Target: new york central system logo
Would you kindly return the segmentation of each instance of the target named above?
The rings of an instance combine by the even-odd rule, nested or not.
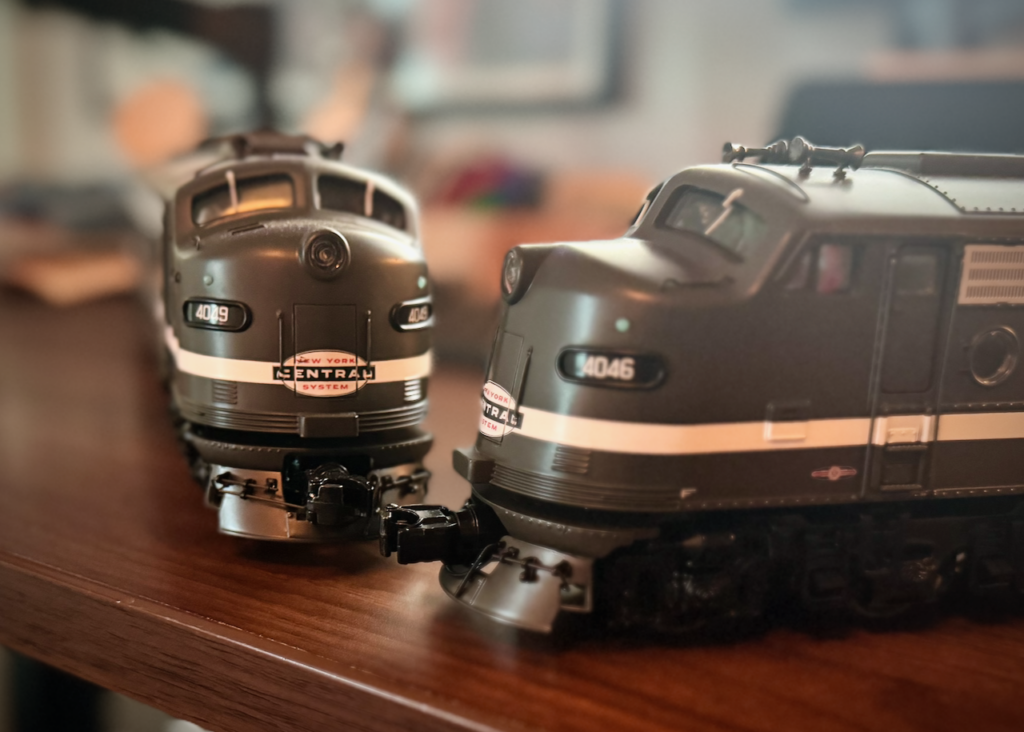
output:
[[[274,366],[274,379],[299,394],[320,397],[333,397],[354,393],[376,378],[375,367],[352,353],[341,351],[307,351],[287,359],[283,364]]]
[[[481,399],[481,407],[482,411],[479,423],[479,430],[481,434],[493,438],[500,438],[521,427],[523,420],[523,415],[517,408],[516,401],[506,389],[493,381],[488,381],[484,386]]]

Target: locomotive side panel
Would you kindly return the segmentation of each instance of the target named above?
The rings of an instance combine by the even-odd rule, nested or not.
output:
[[[1024,283],[1024,246],[1012,242],[1008,244],[967,244],[964,248],[962,273],[957,290],[943,385],[942,406],[932,467],[936,494],[951,497],[978,494],[1024,491],[1024,376],[1019,372],[1020,334],[1024,333],[1024,303],[1020,283]]]
[[[687,291],[653,292],[631,296],[640,286],[629,287],[624,297],[599,299],[582,295],[542,267],[525,298],[507,311],[506,323],[496,342],[489,379],[507,392],[485,408],[478,448],[483,454],[502,456],[495,475],[496,485],[547,500],[621,510],[633,502],[637,510],[674,510],[850,501],[860,497],[870,433],[870,393],[884,272],[891,242],[810,237],[778,278],[749,300],[699,308],[686,308]],[[621,373],[569,381],[561,360],[568,348],[586,360],[592,353],[612,365],[626,358],[630,366],[656,360],[660,376],[641,388],[623,388]],[[600,281],[601,269],[587,271],[585,260],[555,271]],[[559,313],[558,328],[549,331],[542,326],[545,313]],[[659,312],[685,312],[686,318],[658,317]],[[509,396],[517,409],[502,409]],[[637,474],[649,477],[638,485]]]

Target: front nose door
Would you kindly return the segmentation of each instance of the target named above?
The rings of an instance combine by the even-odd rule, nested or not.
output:
[[[358,342],[358,330],[356,320],[356,307],[352,305],[314,305],[298,304],[293,307],[293,325],[295,364],[293,372],[293,384],[297,396],[347,396],[355,393],[357,382],[338,377],[340,369],[350,369],[357,366]]]

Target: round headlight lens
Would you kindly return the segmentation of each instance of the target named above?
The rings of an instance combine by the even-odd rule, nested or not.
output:
[[[515,291],[520,282],[523,270],[523,260],[519,253],[514,249],[506,255],[503,267],[502,280],[502,286],[503,290],[506,295],[512,295]]]
[[[331,276],[341,271],[348,264],[350,256],[347,242],[339,235],[331,233],[322,233],[312,238],[307,246],[305,259],[308,266],[319,276]]]

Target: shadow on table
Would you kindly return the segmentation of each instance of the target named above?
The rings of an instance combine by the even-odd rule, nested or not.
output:
[[[238,557],[271,565],[301,568],[330,568],[334,574],[340,575],[361,573],[373,569],[379,569],[381,564],[387,560],[377,554],[376,541],[351,541],[319,544],[313,543],[303,544],[280,542],[266,542],[233,538]]]
[[[657,647],[684,649],[736,646],[761,640],[776,632],[796,633],[813,640],[827,641],[844,639],[864,631],[877,634],[900,633],[928,633],[957,618],[979,625],[996,626],[1024,617],[1024,597],[974,597],[961,594],[947,597],[933,604],[923,605],[894,617],[864,617],[851,614],[813,614],[794,603],[774,608],[761,618],[692,628],[672,633],[641,629],[613,629],[594,616],[564,614],[557,620],[552,634],[527,631],[496,621],[453,602],[435,618],[437,623],[447,625],[460,625],[492,646],[543,654],[558,654],[570,651]]]

